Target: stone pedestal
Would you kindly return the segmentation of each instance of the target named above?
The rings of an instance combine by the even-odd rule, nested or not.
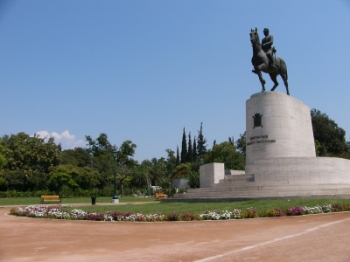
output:
[[[200,187],[203,188],[209,188],[213,186],[218,183],[219,183],[220,179],[224,179],[225,173],[224,163],[209,163],[209,164],[205,164],[200,166]]]
[[[114,204],[118,204],[119,203],[119,199],[112,199],[112,203]]]
[[[228,199],[236,200],[241,199],[302,198],[350,198],[350,160],[331,157],[316,157],[310,110],[310,108],[297,99],[280,92],[265,92],[253,94],[246,103],[246,162],[245,173],[240,171],[224,170],[224,163],[212,163],[200,166],[200,189],[189,189],[186,194],[175,195],[176,199],[188,199],[202,201]]]
[[[246,165],[254,164],[254,161],[267,158],[292,157],[315,157],[316,155],[311,121],[310,108],[297,99],[280,92],[263,92],[252,95],[246,103]]]

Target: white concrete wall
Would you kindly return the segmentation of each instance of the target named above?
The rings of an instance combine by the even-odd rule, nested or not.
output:
[[[214,186],[214,184],[218,184],[220,180],[220,179],[224,179],[225,173],[224,163],[209,163],[200,166],[200,188],[209,188]]]
[[[246,140],[247,144],[246,153],[246,161],[247,165],[253,164],[256,160],[268,158],[291,157],[316,157],[314,142],[310,112],[310,108],[297,99],[280,92],[261,92],[252,95],[250,99],[246,101]],[[253,116],[258,113],[262,115],[262,126],[254,127],[254,120]]]
[[[249,173],[255,174],[255,183],[261,185],[319,185],[323,185],[326,190],[327,185],[340,184],[348,185],[350,190],[350,160],[340,158],[324,157],[311,157],[309,158],[286,158],[264,159],[255,161],[254,165],[246,165],[246,172]]]

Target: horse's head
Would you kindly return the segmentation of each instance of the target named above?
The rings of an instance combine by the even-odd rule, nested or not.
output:
[[[260,43],[259,34],[258,36],[257,28],[254,29],[256,30],[251,29],[250,36],[250,40],[252,44],[256,43]]]

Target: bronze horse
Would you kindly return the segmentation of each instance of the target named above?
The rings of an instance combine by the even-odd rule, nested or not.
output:
[[[265,90],[265,85],[266,81],[263,79],[261,71],[269,74],[271,79],[275,83],[271,90],[272,92],[276,89],[279,84],[277,81],[277,77],[279,74],[282,78],[288,95],[290,95],[288,85],[288,79],[287,68],[286,64],[282,58],[275,56],[275,68],[269,66],[269,60],[266,54],[262,49],[260,42],[259,36],[256,27],[255,30],[251,29],[250,35],[250,39],[253,49],[253,56],[251,60],[252,64],[254,67],[253,73],[257,74],[262,85],[262,92],[266,91]]]

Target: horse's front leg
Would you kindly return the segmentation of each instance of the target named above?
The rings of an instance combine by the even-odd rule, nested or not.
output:
[[[251,71],[256,74],[257,74],[261,83],[262,87],[262,92],[266,91],[265,90],[265,84],[266,82],[262,76],[261,70],[257,67],[255,67],[254,70]]]

